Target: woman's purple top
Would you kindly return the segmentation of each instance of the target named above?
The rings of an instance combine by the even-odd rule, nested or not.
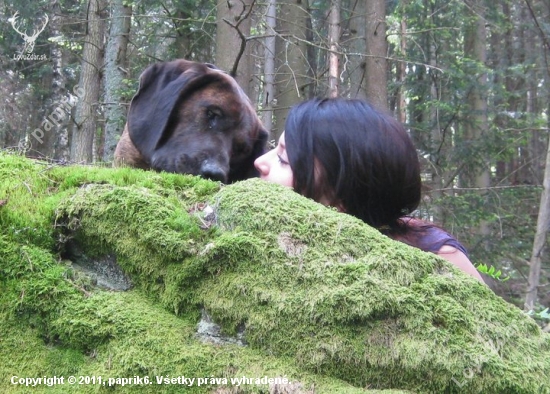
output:
[[[445,245],[447,245],[455,248],[463,253],[468,256],[466,248],[455,238],[450,234],[444,230],[438,227],[427,227],[424,231],[422,237],[419,237],[417,247],[425,251],[436,253]]]
[[[453,247],[468,256],[466,248],[453,236],[443,229],[429,222],[427,222],[417,218],[405,217],[401,218],[401,222],[407,230],[403,233],[397,236],[391,237],[397,240],[420,249],[427,252],[438,253],[441,248],[445,245]]]

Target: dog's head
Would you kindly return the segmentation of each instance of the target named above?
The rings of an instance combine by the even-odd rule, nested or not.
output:
[[[126,152],[131,151],[141,156],[137,161],[135,157],[127,158],[127,162],[140,162],[142,167],[147,167],[162,171],[191,174],[225,182],[231,182],[256,175],[253,163],[256,158],[263,154],[268,135],[256,114],[251,102],[233,78],[212,65],[181,60],[155,64],[145,70],[140,77],[139,90],[132,100],[128,114],[127,129],[130,141],[136,149],[118,149],[124,161]],[[128,143],[122,140],[119,144]]]

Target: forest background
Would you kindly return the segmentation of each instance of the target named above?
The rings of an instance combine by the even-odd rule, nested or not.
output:
[[[357,97],[366,99],[382,110],[388,111],[406,125],[417,147],[423,170],[423,201],[417,215],[442,225],[467,246],[472,262],[494,268],[501,275],[496,284],[499,294],[524,309],[539,312],[550,305],[550,260],[545,250],[550,222],[550,159],[548,139],[550,100],[550,0],[297,0],[54,0],[0,1],[0,147],[61,163],[92,163],[109,165],[141,72],[151,63],[179,58],[211,63],[234,75],[255,105],[273,141],[280,136],[289,107],[311,97]]]

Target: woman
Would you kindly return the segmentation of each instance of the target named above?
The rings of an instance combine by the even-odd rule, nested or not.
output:
[[[416,151],[405,129],[392,117],[377,111],[363,100],[332,99],[318,99],[302,102],[290,110],[283,132],[276,148],[255,160],[255,166],[264,180],[291,187],[297,192],[316,201],[355,216],[392,238],[426,251],[436,253],[467,273],[483,282],[479,273],[468,258],[465,248],[447,232],[431,224],[409,216],[419,205],[421,194],[420,167]]]

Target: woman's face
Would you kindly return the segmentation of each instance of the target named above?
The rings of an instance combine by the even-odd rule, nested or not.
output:
[[[260,174],[260,178],[266,181],[289,187],[293,187],[293,173],[288,160],[285,143],[284,133],[283,131],[279,139],[277,147],[263,155],[255,160],[254,165]]]

